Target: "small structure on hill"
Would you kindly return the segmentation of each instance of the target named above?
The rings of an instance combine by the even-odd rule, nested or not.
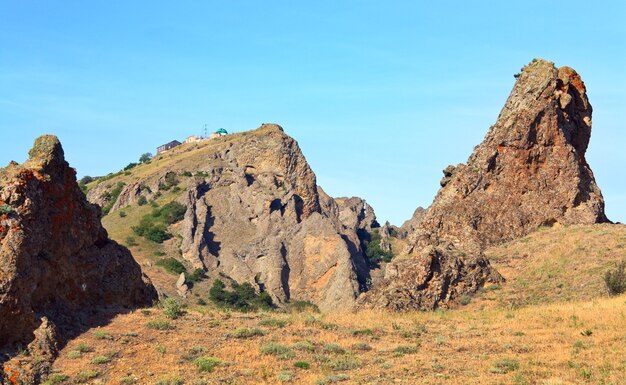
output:
[[[159,154],[161,153],[169,150],[182,144],[179,141],[175,140],[157,147],[157,154]]]
[[[209,136],[209,139],[212,139],[223,136],[228,135],[228,132],[224,128],[220,128],[217,130]]]
[[[204,139],[202,136],[190,135],[192,136],[187,137],[185,141],[185,143],[193,143],[201,141]]]

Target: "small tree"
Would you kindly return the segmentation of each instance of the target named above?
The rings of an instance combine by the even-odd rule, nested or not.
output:
[[[139,159],[139,162],[143,164],[149,162],[152,157],[152,154],[148,152],[143,154],[142,154]]]
[[[94,180],[93,177],[87,175],[80,179],[79,184],[80,184],[84,185],[89,183],[93,181]]]
[[[619,263],[615,270],[610,270],[606,272],[604,277],[605,283],[610,295],[618,295],[626,292],[626,260]]]

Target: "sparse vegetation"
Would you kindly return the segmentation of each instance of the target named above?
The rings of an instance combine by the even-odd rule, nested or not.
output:
[[[618,295],[626,292],[626,260],[624,260],[614,269],[610,270],[605,273],[604,280],[608,291],[610,295]]]
[[[212,357],[201,357],[197,359],[194,362],[199,372],[212,372],[216,366],[220,365],[221,361],[219,359]]]
[[[505,374],[517,370],[519,367],[519,362],[516,360],[507,358],[499,361],[496,361],[490,369],[490,372],[500,374]]]
[[[264,344],[261,348],[261,353],[267,355],[273,355],[281,359],[289,359],[294,357],[295,355],[292,349],[287,346],[279,344],[272,342]]]
[[[160,330],[163,331],[170,330],[174,329],[174,326],[167,320],[154,320],[146,323],[146,327],[150,329]]]
[[[238,328],[230,334],[228,335],[231,337],[240,339],[244,339],[258,336],[262,336],[265,334],[261,329],[255,328]]]
[[[98,373],[94,371],[88,370],[82,370],[84,371],[80,371],[76,376],[75,375],[74,382],[79,384],[86,383],[90,380],[94,379],[94,378],[98,377]]]
[[[162,267],[167,271],[171,273],[179,275],[180,274],[187,271],[185,267],[181,262],[174,258],[169,257],[167,258],[163,258],[157,261],[155,265]]]

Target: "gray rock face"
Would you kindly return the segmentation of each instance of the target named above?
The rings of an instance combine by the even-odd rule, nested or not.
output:
[[[286,135],[278,125],[264,125],[238,141],[232,141],[225,147],[216,147],[216,155],[207,155],[209,161],[203,166],[207,171],[207,177],[190,180],[184,199],[187,210],[181,229],[183,257],[197,268],[205,268],[210,275],[224,274],[239,282],[249,282],[261,290],[267,291],[278,304],[293,300],[309,300],[326,310],[353,307],[360,290],[360,275],[365,274],[366,267],[361,255],[355,230],[341,227],[338,204],[317,187],[315,176],[294,140]]]

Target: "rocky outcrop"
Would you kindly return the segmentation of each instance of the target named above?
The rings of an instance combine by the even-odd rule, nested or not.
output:
[[[354,305],[367,269],[360,252],[355,228],[343,228],[340,219],[340,211],[336,202],[317,187],[315,175],[304,158],[295,140],[286,135],[279,126],[268,124],[232,140],[223,146],[217,146],[205,155],[203,166],[206,176],[190,179],[183,200],[188,209],[181,227],[183,257],[195,267],[206,269],[209,275],[226,275],[238,282],[250,282],[260,290],[268,292],[278,304],[293,300],[306,300],[314,302],[322,309],[350,308]]]
[[[356,230],[361,229],[371,233],[373,228],[377,228],[380,227],[373,209],[364,199],[357,197],[345,198],[346,197],[334,198],[339,208],[339,219],[344,228],[356,231]]]
[[[497,121],[490,129],[482,143],[475,148],[467,163],[445,169],[442,187],[419,227],[411,236],[411,247],[416,250],[428,244],[450,243],[467,250],[482,250],[488,246],[505,242],[525,235],[541,226],[557,224],[567,225],[606,222],[603,198],[585,158],[590,137],[592,108],[587,98],[585,86],[577,73],[569,67],[555,68],[553,63],[543,60],[535,60],[523,69]]]
[[[385,281],[377,292],[370,297],[371,303],[396,309],[427,308],[446,305],[463,292],[471,293],[486,281],[498,281],[500,277],[481,256],[486,247],[523,236],[541,226],[599,223],[607,221],[604,211],[604,201],[585,157],[591,133],[591,106],[587,98],[584,84],[577,73],[569,67],[555,68],[552,62],[535,60],[523,69],[495,125],[490,128],[483,142],[476,147],[466,164],[446,167],[438,195],[419,223],[408,236],[409,245],[406,252],[413,257],[407,261],[398,262],[387,270],[402,272]]]
[[[398,234],[398,238],[402,239],[406,239],[409,234],[413,234],[419,226],[421,222],[426,214],[427,210],[421,207],[417,207],[410,219],[404,222],[397,232]]]
[[[156,297],[156,293],[127,249],[110,240],[100,222],[100,210],[86,200],[76,181],[75,171],[65,161],[62,147],[56,137],[48,135],[37,138],[27,161],[22,165],[13,162],[0,172],[0,349],[8,349],[13,344],[30,345],[33,351],[44,350],[47,345],[54,351],[54,343],[47,339],[54,339],[57,330],[62,337],[78,326],[81,314],[105,307],[114,308],[150,305]]]

